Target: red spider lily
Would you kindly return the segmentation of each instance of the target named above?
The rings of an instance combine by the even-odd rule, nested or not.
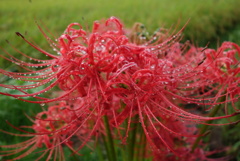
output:
[[[198,147],[197,147],[193,152],[191,148],[196,139],[195,137],[183,137],[175,135],[172,133],[164,133],[164,131],[160,133],[162,133],[165,140],[169,140],[168,142],[172,144],[172,147],[174,147],[174,150],[180,154],[182,155],[177,156],[172,153],[172,152],[163,147],[161,143],[157,144],[161,150],[160,152],[153,151],[153,160],[156,161],[160,160],[173,161],[186,161],[184,160],[193,161],[199,160],[210,161],[224,161],[229,160],[232,156],[228,156],[216,158],[212,158],[210,157],[211,155],[226,151],[227,147],[220,150],[204,151],[204,148],[206,148],[207,144],[200,143]],[[194,135],[197,133],[197,129],[195,125],[188,122],[183,122],[175,120],[175,121],[176,122],[171,124],[175,125],[174,130],[175,130]],[[156,139],[154,141],[158,142],[159,140],[155,135]]]
[[[27,82],[32,82],[31,84],[21,85],[12,85],[0,84],[1,87],[17,90],[22,94],[12,94],[5,92],[0,92],[1,94],[15,97],[28,102],[41,103],[46,103],[64,100],[75,107],[66,113],[74,113],[74,115],[66,118],[62,116],[61,110],[55,110],[51,108],[47,111],[56,112],[51,114],[47,113],[50,118],[44,119],[40,117],[38,121],[45,125],[46,135],[51,134],[59,138],[59,128],[51,124],[51,119],[56,119],[64,120],[68,127],[67,130],[63,130],[65,136],[53,144],[54,148],[59,146],[74,135],[78,133],[81,128],[85,126],[89,126],[88,122],[96,122],[88,133],[86,138],[77,150],[82,148],[98,130],[103,133],[104,129],[102,121],[102,116],[107,116],[110,121],[111,129],[117,128],[117,135],[124,143],[130,130],[130,124],[136,124],[133,119],[136,115],[139,121],[150,146],[154,152],[161,153],[162,146],[167,148],[178,154],[171,139],[167,137],[167,133],[172,133],[177,136],[192,136],[194,135],[183,129],[175,128],[175,126],[179,126],[181,121],[189,121],[194,123],[209,124],[205,121],[228,118],[239,114],[239,110],[234,104],[239,98],[239,63],[236,55],[239,55],[240,50],[238,45],[231,43],[225,43],[216,51],[209,49],[196,48],[190,45],[179,43],[181,33],[183,29],[176,34],[163,39],[160,37],[153,37],[146,41],[136,43],[130,42],[123,29],[123,26],[118,19],[112,17],[104,23],[94,22],[93,31],[89,33],[83,30],[80,24],[76,23],[70,24],[62,35],[58,39],[57,43],[48,38],[48,37],[39,26],[40,30],[54,49],[60,55],[53,55],[41,49],[36,45],[32,43],[19,33],[16,34],[40,52],[50,57],[50,60],[42,60],[32,58],[14,48],[19,53],[28,58],[38,62],[36,64],[21,61],[3,50],[10,58],[4,56],[0,56],[18,65],[23,68],[25,72],[18,73],[0,70],[1,73],[12,78]],[[203,105],[210,109],[219,104],[225,104],[225,108],[227,109],[228,102],[232,104],[236,112],[225,116],[213,117],[204,117],[190,112],[183,107],[189,104],[193,104],[198,107]],[[64,91],[63,94],[55,98],[43,97],[44,92],[51,92],[51,88],[57,86]],[[30,89],[48,85],[44,89],[31,93],[27,91]],[[31,101],[24,98],[29,96],[39,99],[36,101]],[[127,122],[127,128],[123,129],[121,126],[123,122]],[[30,67],[42,67],[38,70],[34,70]],[[227,98],[223,101],[218,101],[223,97]],[[66,126],[62,124],[60,129]],[[124,137],[122,131],[126,132]],[[224,124],[231,124],[231,122]],[[50,128],[52,131],[48,132]],[[44,112],[39,115],[45,114]]]
[[[239,46],[233,43],[229,42],[224,42],[216,51],[211,49],[205,50],[205,55],[206,57],[204,61],[201,65],[200,69],[204,78],[202,80],[207,82],[208,81],[210,85],[207,86],[212,88],[207,92],[205,92],[205,96],[208,93],[216,93],[217,97],[225,97],[225,101],[221,103],[225,103],[225,108],[226,114],[228,110],[227,103],[230,102],[235,111],[239,111],[240,109],[236,106],[234,102],[237,102],[239,98],[239,89],[240,91],[239,85],[239,81],[240,81],[239,77],[240,69],[239,62],[238,58],[240,54],[240,50]],[[204,89],[204,87],[201,88]]]
[[[78,137],[85,145],[87,137],[85,138],[88,132],[86,124],[84,124],[84,114],[78,115],[65,103],[61,102],[59,105],[51,106],[45,111],[38,113],[35,120],[32,120],[34,124],[31,127],[27,126],[23,126],[20,130],[20,128],[13,127],[28,134],[15,134],[11,133],[1,130],[2,132],[7,133],[13,135],[27,137],[32,137],[32,138],[24,142],[12,145],[4,145],[0,146],[0,147],[5,148],[11,148],[12,150],[1,151],[1,156],[7,156],[17,154],[19,154],[19,156],[12,159],[13,160],[17,160],[22,158],[28,155],[39,148],[45,146],[46,150],[41,151],[43,154],[35,160],[41,160],[46,154],[47,156],[46,160],[50,160],[52,157],[56,160],[65,160],[62,146],[66,146],[70,148],[75,154],[79,154],[73,149],[73,143],[71,139],[73,135]],[[29,132],[22,129],[23,128],[29,128],[34,130],[34,132]]]
[[[161,133],[162,138],[174,149],[174,152],[176,152],[180,155],[173,155],[175,154],[164,147],[164,146],[159,139],[155,131],[149,131],[149,133],[159,150],[155,150],[151,156],[153,156],[153,160],[156,161],[160,160],[173,161],[179,161],[177,160],[183,161],[187,160],[192,161],[200,160],[209,161],[219,161],[217,160],[223,161],[228,160],[232,157],[228,156],[216,158],[211,158],[210,156],[221,152],[225,152],[227,148],[223,148],[220,150],[204,151],[204,147],[206,150],[207,144],[199,143],[199,145],[193,152],[192,150],[192,146],[197,138],[195,137],[184,137],[180,135],[176,135],[176,133],[175,132],[187,134],[194,136],[198,131],[194,123],[190,122],[181,121],[177,120],[173,117],[166,115],[164,121],[163,119],[163,123],[170,126],[172,131],[176,131],[174,132],[170,132],[160,128],[157,129],[159,133]]]

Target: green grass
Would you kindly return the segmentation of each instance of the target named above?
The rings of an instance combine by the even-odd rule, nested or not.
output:
[[[149,1],[143,0],[120,0],[103,0],[99,1],[91,0],[72,0],[68,1],[62,0],[20,0],[0,0],[0,30],[1,32],[0,45],[2,45],[3,40],[8,39],[15,43],[20,41],[13,35],[17,31],[23,33],[27,32],[30,37],[42,45],[45,44],[33,20],[40,20],[52,31],[58,35],[62,33],[68,24],[72,22],[79,22],[85,25],[91,26],[93,21],[112,16],[119,17],[126,25],[126,27],[131,27],[134,22],[142,22],[151,31],[163,26],[167,28],[178,25],[181,28],[190,18],[190,21],[186,29],[185,34],[187,38],[193,38],[199,42],[215,38],[217,37],[219,33],[223,33],[226,29],[231,27],[240,20],[239,0],[203,0],[199,1],[187,0],[153,0]]]
[[[35,20],[40,21],[55,35],[58,36],[63,32],[68,24],[74,22],[79,22],[85,27],[91,28],[93,21],[114,16],[120,18],[127,28],[131,28],[134,22],[140,22],[144,24],[151,33],[159,27],[169,28],[177,26],[180,28],[190,19],[185,31],[184,30],[185,39],[189,39],[196,43],[203,45],[210,41],[213,46],[218,42],[220,43],[225,40],[229,40],[240,44],[240,19],[239,0],[160,0],[109,0],[103,0],[99,1],[93,0],[30,0],[0,0],[0,46],[14,55],[17,55],[5,41],[7,39],[15,46],[22,51],[30,55],[35,54],[35,51],[14,34],[19,32],[25,35],[42,47],[51,50],[47,43],[35,24]],[[7,120],[16,126],[29,125],[32,123],[24,116],[24,112],[31,116],[41,110],[40,105],[27,103],[4,96],[0,96],[0,104],[1,102],[0,113],[1,129],[13,132],[19,132],[4,122]],[[0,133],[0,144],[11,143],[16,143],[24,140],[19,137],[15,137]],[[88,161],[95,157],[95,153],[89,153],[89,149],[84,149],[82,153],[85,155],[80,159]],[[0,58],[0,67],[6,69],[11,69],[10,64]],[[230,134],[235,136],[240,135],[237,130],[226,131],[226,135]],[[234,147],[240,148],[239,141]],[[33,159],[30,157],[24,161]]]

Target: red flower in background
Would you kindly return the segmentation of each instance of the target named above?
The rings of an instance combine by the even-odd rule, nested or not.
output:
[[[52,157],[56,160],[65,160],[62,146],[64,145],[68,147],[75,153],[77,153],[73,148],[73,142],[69,141],[69,136],[77,133],[86,135],[86,131],[84,131],[85,127],[81,126],[82,122],[81,118],[82,116],[77,116],[75,112],[68,107],[63,101],[59,105],[51,106],[45,111],[38,113],[34,121],[31,119],[34,125],[30,126],[22,126],[21,130],[20,128],[15,128],[28,134],[15,134],[11,133],[1,130],[2,132],[7,133],[13,135],[27,137],[31,137],[31,138],[23,142],[17,144],[11,145],[1,145],[0,147],[5,148],[9,148],[12,150],[1,151],[1,156],[7,156],[16,154],[20,153],[18,157],[13,158],[12,160],[17,160],[22,158],[30,154],[43,146],[47,149],[42,151],[43,154],[35,160],[41,160],[46,154],[47,156],[46,160],[50,160]],[[22,128],[30,128],[35,132],[28,132]],[[81,129],[78,127],[80,125]]]

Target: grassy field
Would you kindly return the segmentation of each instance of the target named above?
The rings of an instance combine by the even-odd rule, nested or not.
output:
[[[99,1],[93,0],[56,0],[0,0],[0,46],[14,55],[15,54],[9,45],[5,41],[7,38],[14,46],[28,54],[32,54],[35,52],[23,42],[20,38],[15,35],[15,32],[20,32],[44,48],[49,48],[47,43],[35,24],[35,20],[40,21],[53,33],[58,36],[63,32],[68,24],[74,22],[79,22],[85,27],[91,27],[93,21],[114,16],[120,18],[127,28],[131,28],[134,22],[140,22],[144,24],[151,33],[159,27],[170,28],[171,26],[180,28],[190,19],[185,31],[184,30],[185,39],[189,39],[196,43],[204,46],[207,42],[211,42],[213,46],[218,42],[229,40],[235,42],[240,43],[240,12],[239,8],[240,4],[239,0],[161,0],[111,0],[103,0]],[[40,105],[25,103],[18,100],[3,96],[0,96],[0,115],[1,129],[8,131],[17,132],[3,121],[7,120],[16,126],[29,125],[32,123],[24,116],[24,112],[32,116],[41,110]],[[0,133],[0,144],[21,142],[22,138],[10,136]],[[10,67],[7,63],[0,58],[0,67],[5,69]],[[94,153],[89,154],[82,152],[88,154],[83,157],[81,161],[90,161]],[[240,145],[236,145],[238,149]],[[29,160],[34,159],[30,157]]]
[[[115,16],[121,19],[128,28],[132,26],[134,22],[140,22],[146,25],[149,31],[153,31],[159,27],[165,27],[167,28],[178,25],[180,29],[190,18],[190,21],[185,32],[186,38],[201,42],[212,39],[216,39],[219,35],[239,22],[240,22],[240,12],[239,8],[240,2],[239,0],[203,0],[199,1],[185,0],[170,0],[152,0],[148,1],[144,0],[120,0],[103,0],[99,1],[91,0],[86,1],[82,0],[72,0],[68,1],[62,0],[54,1],[56,0],[0,0],[0,30],[1,34],[0,41],[0,45],[3,46],[3,40],[8,39],[15,43],[20,41],[13,35],[17,31],[22,33],[26,33],[34,40],[43,45],[45,43],[40,34],[34,21],[36,20],[40,20],[52,31],[57,35],[61,34],[69,23],[76,22],[80,22],[84,26],[86,25],[91,27],[93,21],[112,16]]]

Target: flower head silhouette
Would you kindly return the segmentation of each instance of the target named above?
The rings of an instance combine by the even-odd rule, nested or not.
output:
[[[23,68],[23,72],[11,72],[0,69],[1,73],[9,77],[32,83],[21,85],[14,85],[0,84],[1,87],[19,91],[21,94],[13,94],[6,92],[0,92],[0,94],[11,96],[29,102],[43,104],[58,101],[63,101],[68,103],[49,107],[47,111],[38,114],[33,127],[37,134],[28,134],[34,137],[28,141],[16,145],[24,147],[14,151],[6,151],[8,155],[17,153],[32,145],[28,151],[16,159],[21,158],[43,144],[49,149],[44,154],[49,152],[49,158],[55,150],[55,154],[63,158],[62,154],[56,154],[62,151],[61,145],[64,144],[68,146],[75,152],[72,147],[67,141],[75,135],[83,142],[76,151],[80,149],[98,132],[105,134],[103,117],[107,117],[112,134],[116,138],[120,138],[125,145],[129,133],[132,129],[131,124],[140,124],[148,143],[156,157],[166,153],[166,148],[178,155],[184,153],[178,150],[169,133],[179,139],[183,137],[195,137],[199,136],[190,132],[192,127],[183,127],[185,121],[195,124],[211,124],[205,121],[228,118],[239,114],[239,109],[234,104],[239,98],[239,76],[240,68],[238,58],[240,51],[239,46],[233,43],[226,42],[217,50],[202,48],[197,48],[187,43],[183,44],[179,43],[183,29],[172,35],[168,32],[155,34],[150,38],[143,34],[131,34],[133,38],[128,38],[121,22],[116,17],[111,17],[103,23],[98,22],[94,23],[92,32],[84,31],[79,23],[71,23],[55,43],[45,33],[39,25],[40,30],[56,52],[56,55],[47,52],[32,43],[19,33],[16,34],[38,51],[51,58],[47,60],[33,58],[15,49],[19,53],[37,63],[24,62],[12,56],[4,50],[8,57],[2,55],[0,56]],[[234,112],[223,116],[213,117],[206,117],[195,114],[186,109],[186,105],[193,105],[197,108],[204,106],[208,111],[218,104],[225,104],[225,109],[228,113],[228,104],[232,104]],[[62,94],[56,97],[49,96],[45,97],[45,92],[51,93],[56,86],[60,89]],[[86,129],[85,138],[78,134],[82,129]],[[43,89],[30,93],[29,89],[36,89],[43,86]],[[25,98],[32,97],[38,99],[33,101]],[[121,127],[125,121],[126,128]],[[40,68],[34,71],[32,67]],[[223,124],[231,124],[231,121]]]

